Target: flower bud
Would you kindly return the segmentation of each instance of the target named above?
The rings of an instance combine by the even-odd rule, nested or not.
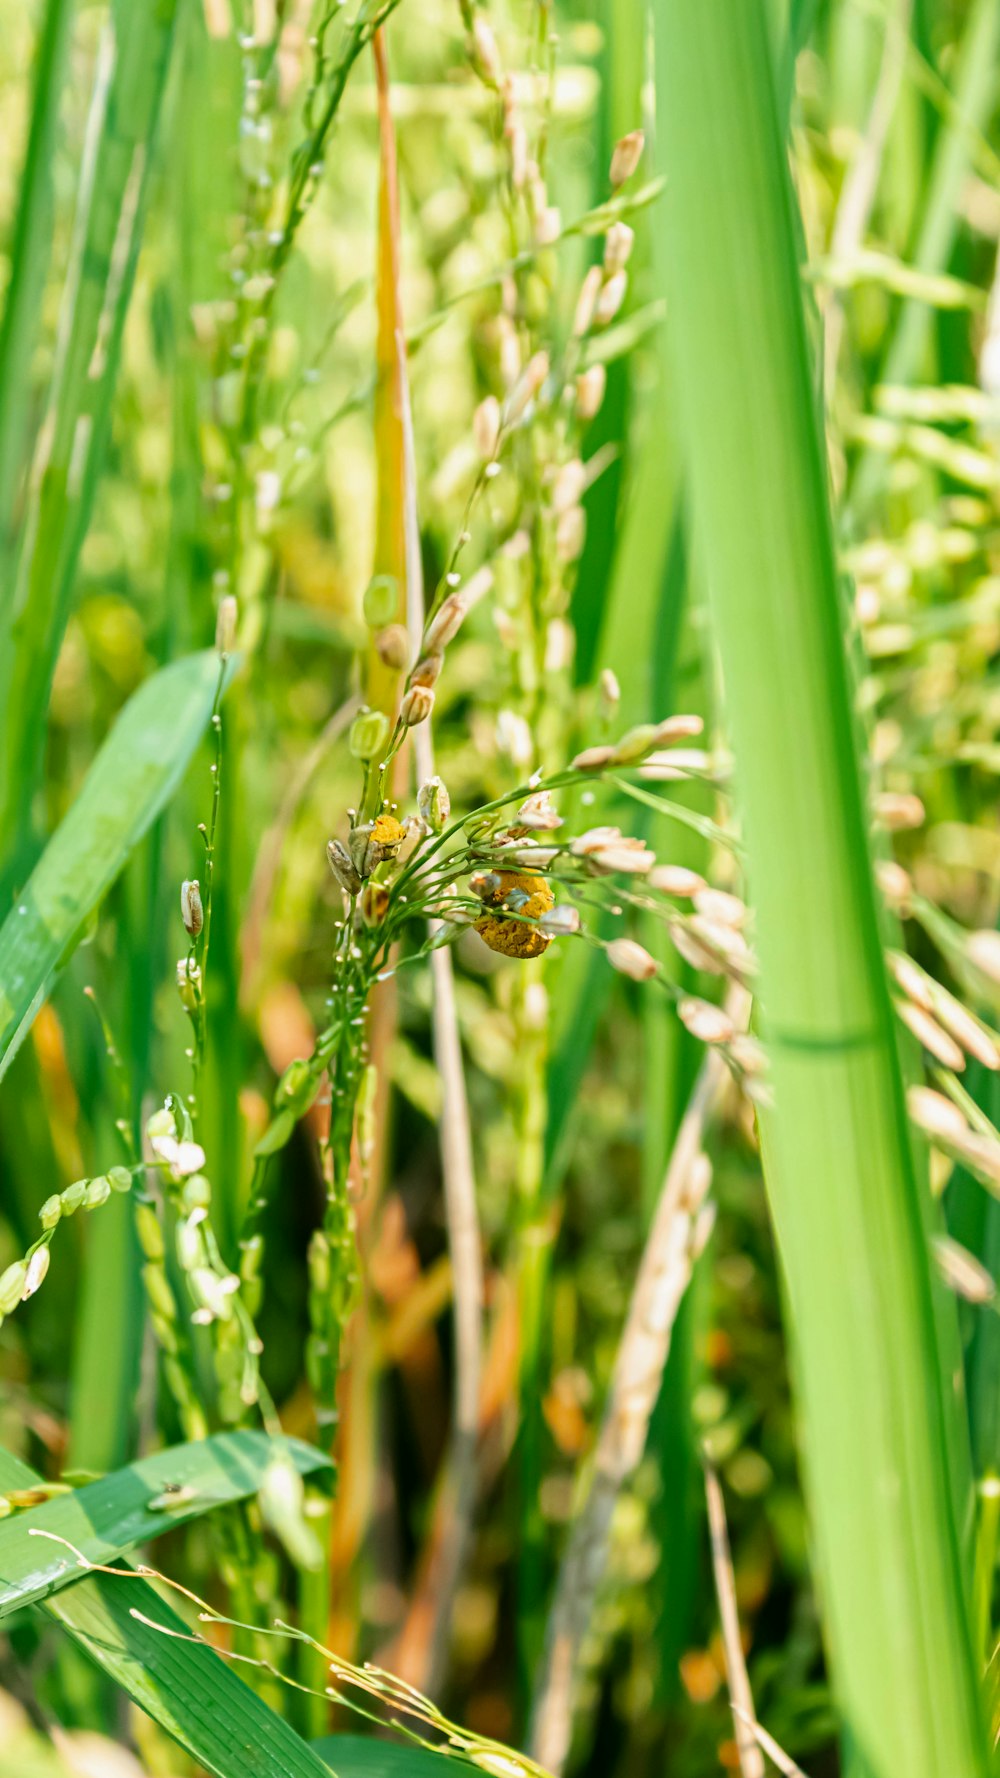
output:
[[[83,1204],[88,1182],[85,1178],[73,1183],[60,1194],[60,1202],[63,1215],[72,1215]]]
[[[422,686],[412,686],[404,696],[400,711],[400,718],[405,727],[416,727],[430,716],[434,703],[434,693],[432,689]]]
[[[363,889],[361,903],[362,918],[370,928],[381,924],[388,910],[389,902],[389,892],[385,885],[369,882]]]
[[[565,904],[557,904],[540,916],[539,925],[542,932],[548,936],[568,936],[577,934],[580,930],[580,917],[576,908]]]
[[[26,1301],[35,1294],[42,1284],[49,1268],[50,1254],[48,1246],[44,1245],[36,1249],[29,1260],[21,1300]]]
[[[585,467],[579,458],[574,458],[561,466],[556,476],[552,491],[551,502],[553,509],[556,513],[563,513],[577,505],[585,492],[587,479]]]
[[[198,880],[185,880],[181,887],[181,911],[183,923],[189,936],[196,937],[202,932],[204,921],[204,913]]]
[[[421,818],[434,834],[440,834],[448,822],[451,806],[448,790],[440,776],[434,776],[420,787],[418,794],[418,811]]]
[[[0,1314],[10,1314],[21,1302],[28,1271],[27,1263],[20,1261],[7,1267],[0,1277]]]
[[[231,654],[235,645],[238,615],[238,605],[235,595],[227,594],[221,600],[218,609],[215,640],[216,649],[221,656],[225,657]]]
[[[555,541],[556,553],[560,561],[567,563],[578,560],[583,551],[586,537],[586,514],[582,506],[577,505],[572,507],[560,515],[557,523]]]
[[[200,997],[201,971],[197,964],[190,963],[188,958],[182,958],[177,960],[176,973],[177,985],[182,1005],[187,1013],[195,1013]]]
[[[492,86],[499,87],[503,71],[498,47],[492,27],[481,13],[477,12],[473,21],[471,39],[471,49],[482,77]]]
[[[389,722],[385,714],[380,710],[364,709],[354,718],[349,735],[349,748],[353,757],[360,761],[369,762],[382,756],[389,737]]]
[[[562,230],[561,210],[555,205],[545,205],[538,213],[535,223],[535,240],[537,245],[541,247],[553,245],[559,240]]]
[[[84,1197],[84,1208],[88,1210],[101,1207],[111,1196],[111,1185],[107,1176],[103,1175],[94,1178],[87,1185]]]
[[[581,339],[589,332],[593,322],[596,303],[603,283],[602,269],[596,265],[590,267],[582,282],[575,310],[572,331],[574,338]]]
[[[443,655],[436,653],[431,653],[420,660],[412,669],[409,678],[411,685],[428,688],[434,686],[439,677],[443,664]]]
[[[533,355],[509,398],[507,412],[507,421],[512,422],[520,419],[531,402],[539,392],[544,384],[549,372],[549,359],[546,352],[540,351]]]
[[[349,852],[339,839],[331,839],[327,846],[327,856],[330,867],[341,888],[350,896],[356,896],[361,890],[361,879]]]
[[[211,1185],[207,1177],[202,1172],[195,1172],[185,1179],[181,1192],[181,1202],[185,1212],[189,1214],[196,1210],[207,1210],[211,1203]]]
[[[60,1198],[58,1194],[54,1194],[45,1200],[39,1212],[39,1216],[43,1229],[48,1230],[54,1228],[62,1217],[62,1207]]]
[[[136,1229],[143,1252],[148,1260],[158,1261],[163,1259],[165,1250],[162,1229],[156,1213],[150,1204],[138,1204],[135,1211]]]
[[[129,1193],[132,1186],[132,1174],[128,1169],[122,1166],[114,1166],[108,1170],[107,1177],[112,1190],[121,1194]]]
[[[492,460],[496,455],[499,443],[501,430],[501,412],[499,403],[493,395],[487,397],[476,407],[472,424],[473,436],[478,452],[485,462]]]
[[[604,260],[604,270],[607,277],[623,270],[629,261],[634,243],[634,232],[630,226],[621,220],[610,226],[605,239]]]
[[[401,624],[393,623],[378,632],[375,637],[374,645],[379,658],[384,665],[397,672],[405,666],[409,651],[409,643],[406,630]]]
[[[441,653],[457,634],[464,620],[468,607],[466,599],[459,593],[453,593],[446,598],[426,626],[423,643],[424,650],[430,653]]]
[[[380,575],[373,578],[366,589],[363,601],[364,618],[371,629],[379,630],[396,621],[399,605],[399,588],[393,576]]]
[[[608,960],[617,971],[636,981],[646,981],[652,979],[658,972],[658,965],[655,959],[636,941],[626,938],[611,940],[607,947]]]
[[[615,146],[610,163],[610,182],[616,189],[625,183],[635,172],[639,164],[644,146],[644,132],[638,128],[622,137]]]
[[[627,275],[624,270],[612,275],[603,286],[598,296],[595,308],[595,321],[598,326],[607,326],[617,315],[624,301],[627,289]]]
[[[605,366],[601,363],[595,363],[579,374],[576,380],[576,409],[579,419],[586,422],[594,418],[602,406],[607,384],[607,375]]]

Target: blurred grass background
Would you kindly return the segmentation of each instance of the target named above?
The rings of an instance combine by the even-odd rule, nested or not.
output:
[[[234,453],[238,368],[217,347],[253,246],[259,176],[285,164],[297,139],[293,100],[247,128],[247,55],[227,6],[178,5],[160,102],[123,72],[125,129],[146,136],[134,282],[113,287],[124,327],[101,446],[101,387],[71,512],[33,484],[29,464],[45,429],[78,416],[79,389],[57,378],[60,327],[96,328],[108,365],[118,313],[105,288],[66,306],[91,89],[101,80],[102,5],[0,1],[0,220],[7,308],[0,344],[0,607],[9,619],[32,561],[57,548],[26,608],[40,635],[35,678],[5,702],[3,882],[14,885],[73,800],[113,717],[154,668],[210,642],[233,557],[234,461],[256,490],[258,534],[239,550],[240,598],[252,619],[250,660],[228,696],[202,1139],[213,1155],[218,1228],[232,1250],[275,1081],[323,1021],[334,897],[322,843],[355,789],[352,761],[317,740],[350,691],[376,537],[372,386],[378,134],[369,57],[352,70],[324,170],[267,317],[250,450]],[[996,819],[1000,589],[995,271],[1000,230],[996,0],[775,0],[771,26],[809,265],[812,331],[844,329],[823,393],[844,566],[854,572],[863,711],[879,785],[922,797],[928,821],[896,844],[916,887],[967,926],[993,926],[998,913]],[[546,1041],[525,1046],[524,982],[461,942],[455,953],[488,1273],[481,1490],[474,1552],[458,1596],[444,1692],[450,1713],[480,1734],[521,1739],[553,1581],[669,1150],[697,1069],[697,1049],[670,1009],[609,972],[599,954],[566,946],[536,973],[552,1015]],[[586,1642],[574,1770],[692,1777],[737,1766],[704,1527],[698,1448],[704,1444],[723,1477],[757,1713],[814,1778],[838,1772],[837,1727],[821,1652],[774,1256],[751,1117],[734,1103],[711,1138],[718,1220],[682,1311],[645,1460],[618,1503],[610,1559]],[[408,1616],[447,1436],[453,1356],[426,974],[402,971],[393,991],[379,1178],[358,1210],[364,1286],[345,1377],[329,1632],[341,1653],[388,1664],[420,1634]],[[186,1062],[172,973],[180,935],[174,902],[206,804],[208,750],[132,858],[0,1086],[0,1269],[29,1243],[42,1197],[106,1165],[118,1119],[133,1124]],[[499,280],[511,248],[497,194],[499,148],[486,92],[466,76],[461,15],[452,0],[403,0],[390,31],[424,573],[434,585],[460,528],[474,470],[469,419],[492,385]],[[588,534],[572,594],[573,688],[552,719],[571,738],[600,668],[616,670],[628,723],[694,707],[725,740],[699,560],[691,549],[656,267],[663,244],[655,202],[633,216],[637,239],[620,345],[584,454],[607,463],[587,493]],[[65,1231],[48,1288],[0,1333],[0,1440],[44,1472],[104,1471],[179,1429],[148,1338],[128,1202]],[[646,8],[636,0],[543,6],[512,0],[489,14],[514,65],[530,65],[539,28],[559,39],[547,179],[566,222],[605,199],[612,143],[641,124],[659,166]],[[510,781],[496,720],[524,695],[524,663],[484,601],[455,643],[437,701],[437,764],[457,805],[475,805]],[[323,1207],[313,1139],[305,1125],[278,1158],[266,1219],[265,1375],[289,1431],[310,1432],[304,1361],[307,1241]],[[120,1707],[71,1649],[26,1615],[0,1643],[0,1685],[71,1724],[117,1733]],[[998,1468],[994,1321],[963,1304],[976,1478]],[[563,338],[594,243],[575,234],[538,256],[538,313]],[[963,1240],[996,1268],[997,1206],[959,1177],[949,1198]],[[650,815],[647,833],[660,858],[705,871],[718,862],[701,836]],[[211,1593],[214,1556],[200,1527],[174,1534],[163,1566]],[[875,134],[875,177],[855,239],[837,228],[852,172]],[[181,1772],[183,1758],[146,1727],[134,1730],[150,1772]],[[678,793],[700,812],[728,815],[728,796],[696,784]],[[118,1076],[84,987],[92,987],[127,1068]],[[132,11],[134,32],[164,30],[168,7]],[[33,191],[29,261],[15,251],[28,189]],[[513,475],[490,493],[500,519],[519,499]],[[31,1771],[28,1751],[0,1755],[0,1771]],[[927,962],[931,942],[911,924],[914,952]],[[135,179],[133,160],[94,177]],[[45,723],[45,653],[55,664]]]

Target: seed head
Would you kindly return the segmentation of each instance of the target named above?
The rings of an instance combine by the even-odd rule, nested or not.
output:
[[[558,206],[546,204],[536,215],[535,226],[535,240],[537,245],[541,247],[553,245],[559,240],[562,230],[561,212]]]
[[[556,553],[561,561],[567,563],[578,560],[583,550],[586,537],[586,515],[582,506],[575,506],[560,514],[556,529]]]
[[[500,404],[494,396],[489,395],[476,408],[473,418],[473,436],[478,452],[484,461],[491,461],[496,455],[499,444],[501,431],[501,413]]]
[[[935,1259],[942,1277],[949,1288],[969,1302],[979,1306],[993,1302],[996,1296],[996,1285],[991,1274],[971,1252],[948,1236],[939,1234],[932,1237]]]
[[[611,225],[605,238],[604,260],[603,261],[605,274],[610,277],[623,270],[629,261],[634,243],[634,232],[630,226],[621,220]]]
[[[379,658],[384,665],[397,672],[405,666],[409,652],[409,643],[406,630],[401,624],[393,623],[376,633],[374,645]]]
[[[552,803],[550,791],[540,791],[527,798],[518,811],[517,818],[517,825],[537,831],[554,831],[563,825],[563,821]]]
[[[400,710],[400,718],[405,727],[416,727],[430,716],[434,703],[434,691],[428,687],[414,684],[404,696]]]
[[[701,998],[692,996],[683,998],[678,1005],[678,1015],[688,1031],[699,1041],[711,1044],[729,1043],[735,1034],[735,1027],[732,1020],[723,1008]]]
[[[58,1194],[54,1194],[45,1200],[39,1212],[39,1216],[43,1229],[48,1230],[54,1228],[61,1218],[62,1212],[61,1202]]]
[[[618,141],[613,151],[609,172],[611,185],[616,189],[628,181],[637,169],[641,158],[644,146],[644,132],[638,129],[627,134]]]
[[[107,1202],[111,1195],[111,1183],[105,1174],[91,1179],[86,1188],[83,1207],[88,1210],[102,1207]]]
[[[201,933],[204,922],[204,913],[198,880],[185,880],[181,887],[181,911],[183,924],[189,936],[196,937]]]
[[[387,575],[378,575],[371,580],[364,594],[363,606],[365,619],[370,628],[379,631],[396,620],[399,607],[399,587],[394,577]]]
[[[595,304],[594,319],[596,326],[603,327],[609,325],[621,309],[627,290],[627,273],[623,270],[613,274],[603,285]]]
[[[492,87],[499,87],[504,76],[497,42],[492,28],[481,12],[477,12],[473,20],[471,49],[482,78]]]
[[[616,970],[633,980],[643,982],[651,979],[658,974],[658,965],[655,959],[637,942],[628,938],[618,938],[607,944],[607,953],[609,961]]]
[[[963,1071],[965,1067],[965,1055],[953,1038],[923,1009],[907,1001],[897,1005],[899,1016],[917,1038],[920,1044],[945,1067],[957,1072]]]
[[[381,710],[364,709],[354,718],[349,735],[349,748],[353,757],[360,761],[369,762],[382,757],[389,737],[389,720]]]
[[[576,379],[576,410],[580,421],[588,422],[594,418],[602,406],[607,386],[607,374],[605,366],[600,363],[596,363],[579,373]]]
[[[583,338],[590,330],[593,324],[596,304],[603,284],[603,273],[601,267],[592,265],[586,273],[581,285],[573,320],[573,336],[578,339]]]
[[[989,929],[983,929],[970,933],[966,941],[965,952],[968,961],[983,975],[993,982],[1000,983],[1000,932]]]
[[[228,594],[221,599],[218,610],[215,641],[217,652],[225,658],[231,654],[235,645],[238,616],[238,604],[234,595]]]
[[[362,918],[369,927],[375,927],[381,924],[389,908],[389,892],[385,885],[369,882],[363,889],[361,903]]]
[[[599,771],[610,765],[614,756],[614,748],[609,745],[601,745],[585,749],[576,755],[571,762],[571,769],[583,772],[592,772]]]
[[[383,813],[374,820],[352,828],[349,838],[349,856],[355,873],[362,879],[367,879],[379,864],[395,860],[404,837],[404,828],[395,817]],[[356,894],[358,890],[349,890],[348,893]]]
[[[724,891],[706,887],[696,891],[693,899],[696,910],[699,914],[723,926],[739,930],[745,925],[749,915],[748,907],[739,897]]]
[[[176,972],[177,987],[183,1009],[190,1014],[195,1012],[199,1003],[201,984],[201,968],[187,957],[177,959]]]
[[[890,831],[900,831],[918,828],[923,825],[926,813],[921,799],[913,794],[884,793],[875,798],[875,817],[881,826]]]
[[[579,933],[581,924],[580,916],[576,908],[566,904],[557,904],[541,916],[539,923],[540,930],[548,937],[575,935]]]
[[[539,393],[549,373],[549,360],[547,352],[539,351],[532,357],[509,397],[506,416],[508,423],[513,423],[521,418],[531,402]]]
[[[28,1265],[23,1261],[18,1261],[7,1267],[0,1277],[0,1314],[6,1315],[12,1312],[21,1302],[28,1272]]]
[[[435,685],[443,666],[444,656],[439,653],[428,653],[412,668],[409,679],[411,685],[429,688]]]
[[[421,819],[432,832],[439,835],[448,823],[451,807],[449,794],[446,786],[440,776],[434,776],[421,786],[418,793],[418,812]]]
[[[63,1215],[71,1215],[83,1205],[88,1181],[84,1179],[75,1182],[65,1189],[60,1195],[60,1202]]]
[[[656,867],[651,873],[648,880],[650,887],[662,893],[681,899],[691,898],[706,887],[704,879],[697,873],[684,867],[665,865]]]
[[[604,668],[600,676],[600,692],[602,704],[612,713],[619,706],[621,695],[619,681],[613,670]]]
[[[946,1096],[932,1089],[921,1086],[913,1086],[907,1092],[907,1104],[910,1116],[915,1125],[930,1137],[951,1140],[957,1137],[959,1141],[971,1133],[962,1111]]]
[[[579,504],[585,490],[587,478],[583,462],[578,458],[574,458],[562,465],[558,472],[553,486],[551,503],[554,511],[561,514]]]

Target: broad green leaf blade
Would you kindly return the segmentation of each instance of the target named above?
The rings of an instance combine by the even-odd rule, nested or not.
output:
[[[243,1430],[161,1450],[92,1483],[0,1522],[0,1618],[80,1579],[81,1571],[69,1550],[49,1538],[61,1537],[94,1564],[114,1564],[125,1552],[215,1508],[247,1498],[257,1491],[275,1446],[265,1433]],[[289,1438],[287,1454],[303,1476],[330,1466],[328,1458],[306,1444]]]
[[[381,1741],[370,1737],[335,1735],[312,1743],[314,1749],[334,1772],[337,1778],[450,1778],[473,1769],[468,1763],[453,1756],[437,1754],[419,1747]]]
[[[35,785],[42,760],[50,686],[70,609],[76,571],[107,446],[123,331],[143,229],[150,164],[172,41],[177,0],[156,0],[143,6],[117,0],[101,42],[82,165],[71,256],[64,292],[52,389],[31,472],[23,535],[12,600],[5,600],[0,635],[0,882],[9,882],[27,845]]]
[[[205,651],[165,667],[145,683],[128,702],[93,763],[78,798],[55,833],[0,930],[0,1079],[5,1071],[88,918],[121,869],[130,852],[166,804],[186,768],[211,714],[221,671],[217,653]]]
[[[805,1462],[833,1679],[845,1724],[865,1778],[982,1778],[989,1766],[969,1630],[953,1477],[964,1457],[954,1394],[945,1395],[921,1196],[908,1134],[903,1088],[868,850],[868,822],[857,757],[823,448],[815,410],[795,242],[793,204],[759,0],[656,1],[655,16],[665,163],[664,260],[682,436],[697,540],[706,564],[737,763],[761,967],[761,1019],[769,1053],[775,1111],[762,1120],[766,1181],[788,1290]]]
[[[329,1769],[303,1740],[243,1682],[234,1668],[208,1648],[178,1638],[191,1634],[187,1625],[143,1579],[96,1575],[41,1603],[39,1608],[69,1631],[75,1642],[214,1778],[328,1778]],[[8,1453],[0,1449],[0,1489],[27,1487],[41,1480],[34,1472]],[[132,1615],[135,1611],[162,1628],[154,1628]]]

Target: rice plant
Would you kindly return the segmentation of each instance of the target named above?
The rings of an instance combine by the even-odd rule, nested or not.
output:
[[[1000,199],[997,0],[424,0],[0,1],[0,1422],[0,1778],[112,1772],[126,1778],[442,1778],[448,1765],[493,1774],[982,1778],[995,1768],[1000,1432],[1000,951],[995,830]]]

